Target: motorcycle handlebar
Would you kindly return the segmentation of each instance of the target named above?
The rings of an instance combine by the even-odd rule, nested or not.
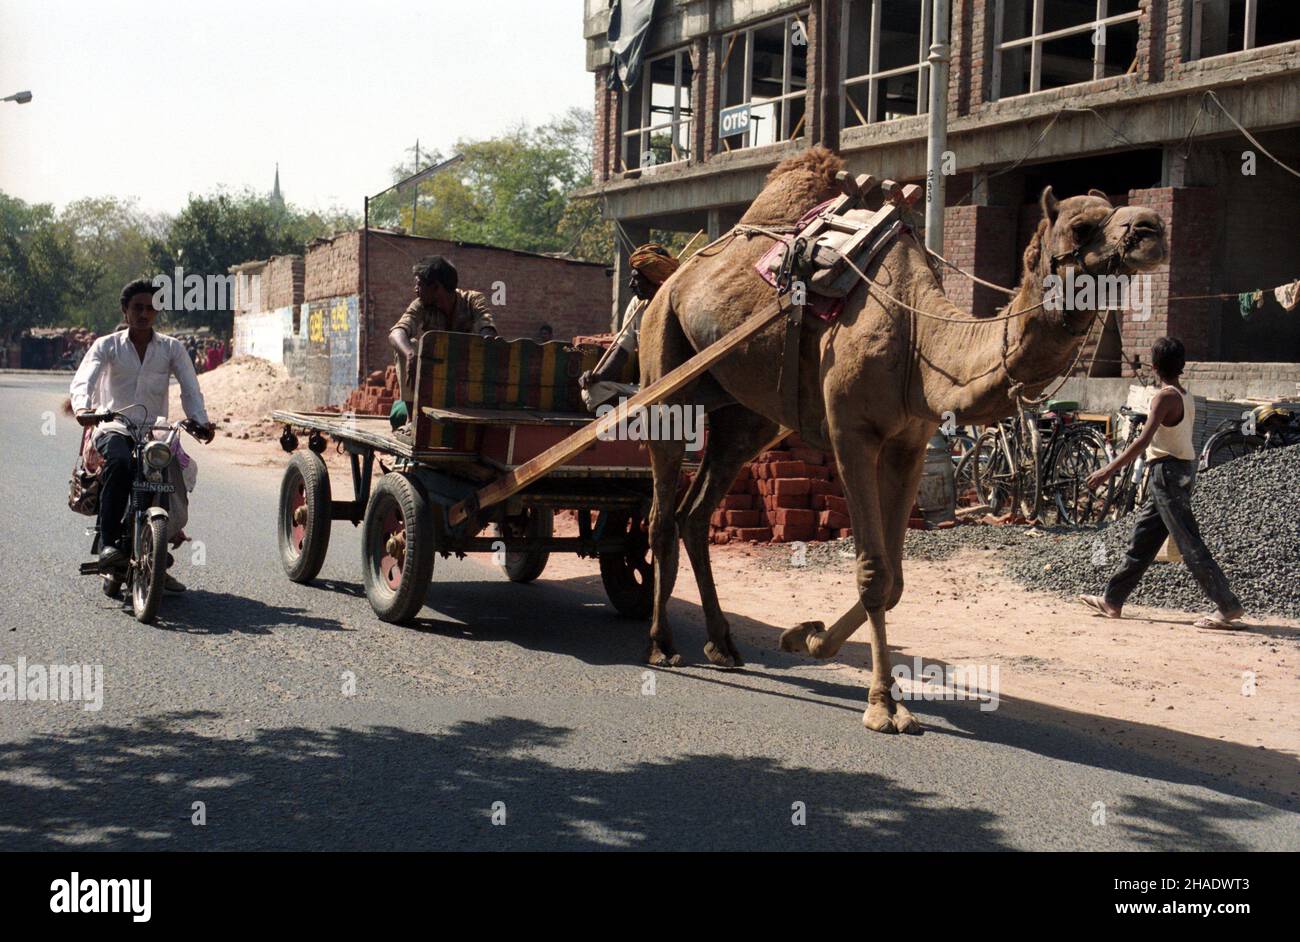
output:
[[[201,441],[209,429],[188,419],[173,423],[152,424],[147,426],[138,425],[128,418],[123,411],[110,411],[86,413],[81,417],[87,420],[90,424],[97,425],[103,422],[121,419],[129,425],[134,425],[140,431],[163,431],[179,428],[184,430],[192,436]],[[215,424],[211,430],[215,433]]]

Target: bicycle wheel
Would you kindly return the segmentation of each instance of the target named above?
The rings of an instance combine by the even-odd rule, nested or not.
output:
[[[1200,469],[1208,470],[1265,447],[1264,439],[1257,435],[1244,435],[1238,428],[1214,434],[1206,444],[1204,451],[1205,458]]]
[[[1036,520],[1040,515],[1043,501],[1042,472],[1040,466],[1042,454],[1042,439],[1035,419],[1031,418],[1025,424],[1028,429],[1017,426],[1016,445],[1014,450],[1016,461],[1018,506],[1022,514],[1027,520]]]
[[[956,465],[954,474],[956,499],[959,506],[964,505],[968,506],[981,503],[978,482],[981,468],[986,466],[991,455],[991,451],[981,451],[979,447],[981,439],[968,444]]]
[[[987,504],[994,515],[1001,515],[1010,509],[1016,498],[1016,471],[1004,439],[997,430],[990,429],[979,436],[972,451],[976,456],[976,461],[972,469],[975,483],[975,489],[981,503]]]
[[[1070,432],[1061,443],[1055,454],[1048,478],[1060,522],[1068,526],[1081,527],[1100,525],[1105,516],[1108,501],[1105,492],[1095,492],[1087,486],[1087,478],[1108,461],[1104,438],[1093,430],[1082,429]]]

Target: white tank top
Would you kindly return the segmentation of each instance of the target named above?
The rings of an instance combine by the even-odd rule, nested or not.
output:
[[[1193,447],[1193,432],[1195,417],[1195,405],[1193,395],[1182,391],[1183,415],[1182,420],[1174,426],[1159,426],[1146,449],[1145,457],[1148,462],[1161,458],[1172,458],[1190,461],[1196,459]]]

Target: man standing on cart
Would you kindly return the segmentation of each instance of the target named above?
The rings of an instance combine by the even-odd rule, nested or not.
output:
[[[416,296],[390,332],[390,344],[399,356],[399,370],[402,375],[401,388],[405,396],[411,394],[417,345],[421,335],[428,330],[474,333],[486,337],[497,338],[498,334],[485,297],[481,292],[458,288],[458,272],[450,261],[441,256],[428,256],[413,266]],[[390,421],[395,431],[409,422],[410,406],[407,401],[397,400],[390,411]]]

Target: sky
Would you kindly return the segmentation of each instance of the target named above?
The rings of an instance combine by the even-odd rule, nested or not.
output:
[[[176,213],[191,193],[207,193],[219,185],[270,191],[277,161],[285,199],[308,210],[341,207],[360,213],[364,196],[390,185],[392,168],[416,142],[449,154],[456,139],[490,137],[524,122],[536,125],[572,106],[593,107],[594,77],[585,71],[581,0],[316,0],[219,0],[200,4],[167,0],[5,0],[0,3],[0,98],[25,89],[34,93],[30,104],[0,103],[0,190],[29,202],[52,202],[59,208],[82,196],[136,197],[146,211]]]

